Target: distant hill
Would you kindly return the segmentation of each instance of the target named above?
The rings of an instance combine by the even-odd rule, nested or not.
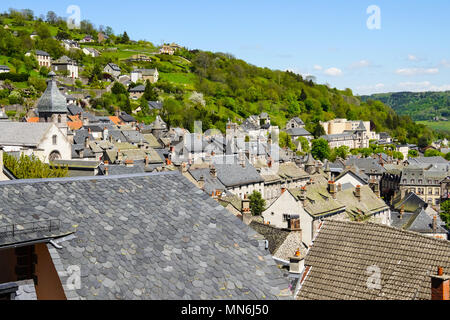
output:
[[[369,99],[378,100],[391,107],[400,115],[409,115],[414,121],[423,121],[432,120],[436,116],[450,119],[450,91],[444,92],[407,92],[387,93],[375,94],[368,96],[361,96],[362,101],[366,101]]]

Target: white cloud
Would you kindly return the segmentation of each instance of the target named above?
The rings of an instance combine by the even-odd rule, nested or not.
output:
[[[324,74],[331,76],[341,76],[342,74],[342,70],[338,68],[334,67],[333,67],[326,69],[324,72]]]
[[[419,58],[417,56],[410,54],[408,54],[408,60],[413,61],[419,61]]]
[[[385,86],[386,88],[385,84],[381,83],[377,83],[379,84],[371,85],[364,85],[356,87],[356,92],[357,90],[358,94],[368,94],[381,93],[386,91]]]
[[[443,59],[440,64],[441,66],[446,67],[450,67],[450,61],[446,59]]]
[[[420,82],[402,82],[397,85],[397,86],[399,90],[408,91],[422,92],[423,91],[446,91],[450,90],[450,84],[437,85],[433,85],[430,81],[424,81]]]
[[[354,63],[350,65],[350,68],[354,69],[361,68],[369,67],[372,64],[367,60],[361,60],[359,61]]]
[[[409,76],[426,75],[435,74],[439,73],[439,69],[437,68],[400,68],[395,71],[396,74],[405,76]]]
[[[314,65],[313,69],[314,67],[314,70],[318,70],[319,71],[323,69],[323,67],[319,65]]]

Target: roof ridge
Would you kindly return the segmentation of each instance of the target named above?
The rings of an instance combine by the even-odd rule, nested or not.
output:
[[[61,183],[77,181],[107,180],[116,179],[123,179],[132,178],[153,176],[166,175],[175,175],[179,174],[181,177],[181,173],[178,171],[166,171],[164,172],[159,172],[124,174],[119,175],[97,176],[84,176],[74,177],[52,178],[28,179],[20,179],[14,180],[0,181],[0,187],[4,185],[27,184],[33,184],[51,182],[57,182]]]
[[[417,232],[406,230],[405,230],[391,226],[386,225],[368,221],[361,222],[353,221],[341,221],[330,219],[324,219],[324,224],[332,223],[337,224],[368,224],[379,227],[379,228],[383,228],[392,230],[405,233],[426,239],[431,240],[433,240],[437,242],[440,242],[449,246],[450,246],[450,241],[443,239],[438,239],[433,237],[427,236]]]

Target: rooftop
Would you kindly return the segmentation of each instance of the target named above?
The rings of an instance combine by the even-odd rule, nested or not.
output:
[[[58,271],[66,270],[69,265],[81,265],[81,288],[71,291],[65,290],[66,296],[72,299],[280,299],[288,292],[288,284],[261,243],[255,240],[256,233],[206,194],[177,172],[167,173],[29,180],[0,182],[0,200],[2,204],[0,225],[18,224],[53,219],[60,219],[59,234],[74,232],[72,237],[60,239],[62,248],[57,250],[48,244],[49,251]],[[31,233],[19,240],[35,240],[39,235]],[[19,194],[12,202],[11,193]],[[50,239],[54,235],[44,234]],[[6,245],[2,240],[0,246]]]
[[[438,266],[442,266],[447,274],[450,270],[450,242],[379,224],[371,223],[346,222],[330,220],[325,220],[305,260],[305,265],[309,270],[299,292],[298,299],[319,300],[419,300],[431,298],[431,284],[430,275],[436,273]],[[368,286],[368,277],[378,270],[381,272],[380,286],[376,288]]]

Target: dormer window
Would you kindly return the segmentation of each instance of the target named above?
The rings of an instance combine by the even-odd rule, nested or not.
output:
[[[412,178],[410,181],[411,184],[414,184],[415,182],[414,178],[413,180]]]

